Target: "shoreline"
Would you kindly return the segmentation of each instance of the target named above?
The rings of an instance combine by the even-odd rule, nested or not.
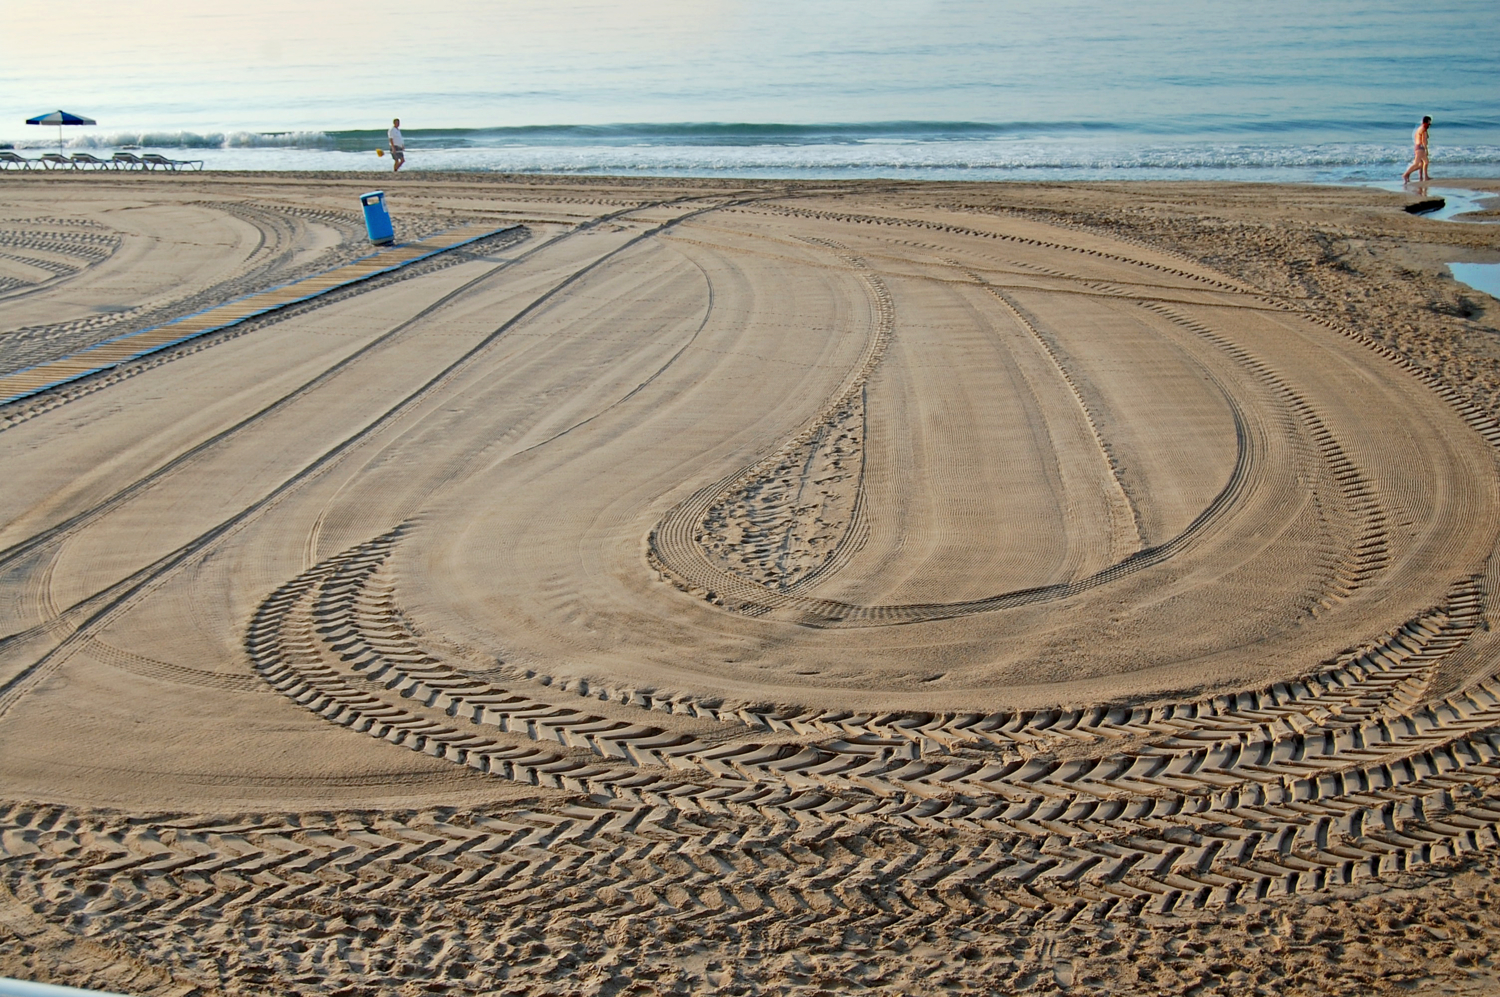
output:
[[[0,183],[27,181],[80,183],[105,179],[136,183],[173,182],[240,183],[246,182],[339,184],[372,189],[427,184],[455,185],[556,186],[746,190],[890,189],[908,187],[914,190],[966,187],[1012,189],[1142,190],[1156,188],[1183,193],[1220,187],[1231,189],[1381,190],[1413,201],[1422,199],[1424,188],[1452,188],[1483,195],[1500,195],[1500,178],[1468,177],[1443,178],[1395,187],[1396,181],[1293,181],[1166,179],[1079,179],[1057,180],[1009,179],[990,180],[887,178],[776,178],[621,174],[507,173],[484,171],[411,171],[401,174],[352,171],[246,170],[164,171],[84,170],[0,171]],[[1484,222],[1500,218],[1500,204],[1492,204],[1455,221]]]
[[[825,179],[794,177],[685,176],[672,174],[626,173],[617,174],[521,172],[478,170],[429,171],[417,167],[395,175],[389,170],[230,170],[208,169],[173,173],[163,170],[58,169],[0,170],[0,178],[28,179],[47,178],[120,178],[173,176],[184,178],[250,180],[258,177],[357,180],[381,176],[396,176],[403,182],[409,179],[434,179],[445,182],[568,182],[612,183],[631,186],[643,183],[661,184],[736,183],[763,185],[888,184],[971,186],[985,185],[1050,187],[1057,186],[1088,186],[1100,184],[1184,186],[1256,186],[1376,188],[1387,180],[1356,181],[1304,181],[1138,178],[1061,179],[924,179],[909,177],[830,177]],[[1500,191],[1500,178],[1459,176],[1436,178],[1425,183],[1429,186],[1445,186]],[[1399,172],[1388,181],[1399,182]],[[1420,186],[1415,180],[1407,186]]]

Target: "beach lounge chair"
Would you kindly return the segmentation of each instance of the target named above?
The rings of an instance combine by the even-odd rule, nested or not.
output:
[[[44,164],[44,168],[48,169],[63,168],[75,169],[78,167],[71,160],[61,154],[53,153],[47,153],[42,155],[38,161]]]
[[[9,169],[14,166],[18,166],[22,169],[28,170],[32,168],[32,164],[36,161],[23,157],[11,151],[0,151],[0,169]]]
[[[87,153],[77,153],[70,157],[71,162],[77,167],[85,167],[93,169],[107,168],[110,164],[106,161]]]
[[[176,171],[186,167],[201,170],[203,166],[203,161],[173,160],[158,154],[147,153],[142,155],[141,160],[146,164],[148,169],[153,169],[158,166],[172,171]]]
[[[147,168],[141,158],[129,152],[115,152],[110,162],[112,168],[139,169]]]

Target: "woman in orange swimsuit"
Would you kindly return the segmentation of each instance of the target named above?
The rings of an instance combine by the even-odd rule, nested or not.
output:
[[[1429,162],[1428,139],[1429,128],[1432,120],[1430,116],[1424,116],[1421,123],[1414,133],[1414,156],[1413,161],[1403,175],[1403,182],[1407,182],[1413,172],[1418,172],[1419,183],[1429,180],[1428,169]]]

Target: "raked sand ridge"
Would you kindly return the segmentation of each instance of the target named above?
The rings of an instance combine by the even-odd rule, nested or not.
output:
[[[1369,992],[1414,982],[1484,993],[1500,837],[1500,680],[1496,676],[1500,512],[1494,311],[1435,275],[1430,244],[1481,253],[1489,234],[1408,217],[1382,192],[1217,187],[845,185],[404,178],[389,189],[404,240],[483,221],[503,234],[0,410],[0,973],[158,993],[1084,992]],[[352,181],[318,178],[40,178],[0,186],[0,374],[74,353],[111,336],[341,265],[363,253]]]

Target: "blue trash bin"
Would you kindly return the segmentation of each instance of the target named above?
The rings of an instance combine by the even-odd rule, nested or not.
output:
[[[378,245],[389,244],[394,241],[394,233],[392,221],[385,205],[385,193],[381,191],[373,191],[360,195],[369,238],[371,242]]]

